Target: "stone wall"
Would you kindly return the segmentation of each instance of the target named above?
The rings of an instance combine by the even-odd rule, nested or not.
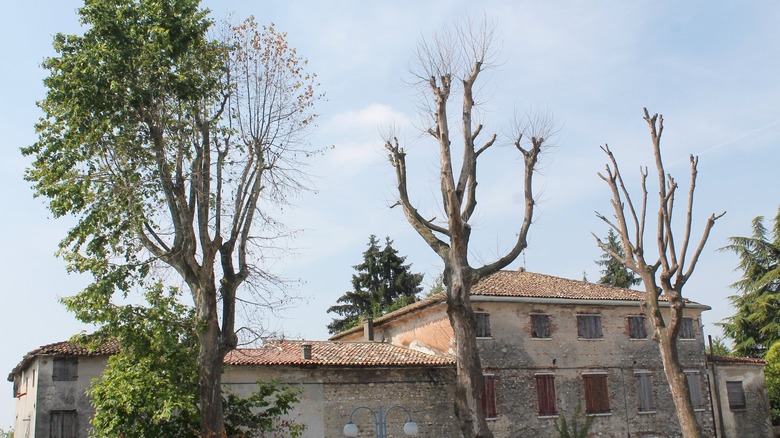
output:
[[[755,363],[722,363],[716,362],[711,364],[710,371],[710,379],[714,395],[716,387],[718,392],[713,401],[717,404],[719,400],[722,407],[718,420],[720,432],[719,436],[725,438],[739,438],[744,437],[769,438],[773,437],[769,411],[769,404],[766,393],[763,364]],[[730,406],[727,386],[727,382],[741,382],[746,404],[744,408],[734,408]]]
[[[334,437],[343,436],[342,431],[352,411],[359,406],[364,406],[376,411],[380,404],[386,409],[398,404],[408,410],[419,427],[419,437],[457,437],[453,409],[454,367],[345,367],[241,366],[226,368],[222,382],[238,395],[247,395],[253,391],[255,381],[259,379],[275,379],[302,390],[301,401],[289,418],[307,426],[304,436],[308,438]],[[387,417],[387,430],[390,436],[404,436],[402,430],[408,416],[400,409],[394,409]],[[360,409],[353,415],[353,422],[360,428],[360,437],[373,437],[373,420],[369,411]]]

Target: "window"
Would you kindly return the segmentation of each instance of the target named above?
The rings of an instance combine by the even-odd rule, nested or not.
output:
[[[550,374],[536,374],[536,383],[538,402],[538,412],[539,416],[553,416],[557,415],[554,375]]]
[[[550,328],[550,315],[544,314],[531,314],[531,338],[541,338],[545,339],[551,337]]]
[[[51,411],[50,416],[50,438],[77,438],[77,415],[76,411],[70,410],[68,411]]]
[[[477,328],[476,335],[477,338],[489,338],[491,337],[489,313],[477,312],[476,317]]]
[[[639,400],[639,412],[654,412],[655,410],[653,399],[653,394],[652,375],[648,372],[640,372],[635,374],[637,381],[637,392]]]
[[[689,388],[689,392],[692,403],[693,408],[696,410],[701,410],[705,408],[705,404],[702,395],[700,379],[700,375],[698,371],[685,371],[687,381]]]
[[[680,339],[695,339],[695,334],[693,320],[694,319],[685,317],[682,320],[682,324],[680,329],[679,336]]]
[[[746,409],[746,400],[743,386],[741,381],[726,381],[727,395],[730,409],[735,410]]]
[[[628,316],[629,328],[629,335],[631,339],[646,339],[647,335],[645,321],[645,316]]]
[[[607,383],[607,374],[585,374],[583,377],[585,389],[586,409],[586,414],[591,414],[610,413],[609,398]]]
[[[487,374],[483,376],[484,378],[484,382],[482,398],[482,406],[486,418],[492,419],[497,418],[496,400],[495,383],[495,376],[493,375]]]
[[[580,338],[591,339],[603,338],[601,326],[601,315],[593,314],[589,314],[587,315],[577,315],[578,331],[578,335]]]
[[[57,381],[74,381],[78,379],[78,357],[55,357],[53,360],[53,367],[52,380]]]

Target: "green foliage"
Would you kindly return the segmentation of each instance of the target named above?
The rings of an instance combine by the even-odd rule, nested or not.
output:
[[[556,417],[554,424],[555,429],[558,433],[560,438],[587,438],[590,429],[595,418],[592,416],[586,416],[584,423],[580,425],[581,410],[581,406],[578,404],[570,420],[568,423],[564,415],[560,415],[560,423]]]
[[[596,262],[597,265],[603,266],[602,275],[598,282],[602,284],[623,288],[629,288],[640,283],[641,279],[632,271],[630,270],[617,259],[605,251]],[[624,255],[623,249],[618,237],[610,228],[606,240],[606,244],[609,249],[620,256]]]
[[[425,295],[427,297],[431,297],[438,294],[442,294],[446,293],[446,286],[444,283],[444,274],[440,273],[435,279],[433,284],[430,289]]]
[[[767,394],[770,405],[772,419],[772,423],[776,425],[780,424],[780,341],[773,344],[768,351],[764,359],[766,363],[764,370],[766,381]]]
[[[766,353],[771,345],[780,340],[780,209],[779,207],[771,234],[764,226],[764,219],[761,215],[752,221],[753,236],[749,237],[730,237],[730,245],[720,249],[735,252],[741,260],[736,268],[742,271],[742,278],[731,286],[741,292],[729,298],[737,312],[720,324],[726,336],[734,340],[734,355],[760,358]]]
[[[146,290],[145,296],[148,306],[130,305],[119,306],[111,304],[82,310],[86,321],[103,325],[93,335],[80,335],[78,340],[94,346],[108,342],[118,342],[121,352],[109,358],[108,365],[101,379],[96,379],[88,391],[95,408],[92,436],[135,438],[157,436],[191,438],[198,437],[199,419],[197,388],[198,377],[196,360],[198,348],[197,337],[194,329],[195,319],[192,309],[179,303],[180,294],[174,287],[165,291],[160,283]],[[246,430],[287,432],[296,438],[301,433],[303,426],[287,421],[280,421],[280,417],[289,413],[298,401],[299,392],[274,382],[258,382],[258,390],[245,399],[229,394],[224,398],[226,430],[229,436],[242,436]],[[64,299],[69,308],[84,305],[81,296]]]
[[[397,251],[392,246],[392,240],[387,236],[385,246],[382,250],[375,235],[371,235],[369,239],[368,248],[363,254],[363,262],[353,267],[358,273],[352,275],[352,282],[353,290],[345,293],[336,301],[340,304],[328,308],[328,313],[336,313],[343,318],[333,320],[328,326],[329,333],[334,334],[356,326],[366,317],[377,317],[417,301],[416,295],[423,289],[419,286],[423,279],[423,274],[415,274],[410,271],[411,265],[404,265],[405,257],[399,256]]]
[[[712,342],[712,346],[707,345],[706,349],[706,353],[710,355],[726,357],[732,356],[732,352],[728,345],[723,338],[719,337],[715,337]]]
[[[280,420],[281,417],[290,413],[299,401],[300,390],[287,387],[278,382],[270,382],[258,381],[256,391],[247,397],[241,398],[228,391],[225,398],[225,410],[226,432],[230,437],[249,436],[266,436],[257,432],[271,433],[274,437],[281,436],[288,436],[295,438],[302,436],[306,426],[289,420]]]
[[[2,428],[0,428],[0,438],[13,438],[14,436],[14,434],[13,429],[6,430]]]

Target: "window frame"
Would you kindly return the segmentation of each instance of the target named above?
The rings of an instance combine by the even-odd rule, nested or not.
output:
[[[537,416],[545,418],[558,417],[557,404],[557,397],[555,385],[555,375],[552,373],[536,373],[535,378],[537,397]]]
[[[637,383],[637,397],[639,402],[638,413],[643,414],[657,413],[654,401],[653,384],[653,374],[649,371],[636,371],[634,372]]]
[[[737,411],[747,410],[747,401],[744,389],[743,381],[739,380],[740,381],[726,381],[727,398],[730,410]],[[732,403],[735,401],[741,402],[741,404],[737,403]]]
[[[476,332],[475,334],[477,339],[491,339],[492,337],[491,327],[490,320],[490,313],[482,311],[476,311],[475,314],[476,327],[475,328]]]
[[[483,373],[483,378],[482,407],[486,420],[498,419],[496,393],[496,378],[495,374],[489,373]]]
[[[604,338],[602,326],[602,315],[599,313],[595,313],[591,314],[576,314],[578,339],[585,340],[601,340]],[[591,328],[596,330],[595,336],[591,336],[588,332]],[[584,324],[587,320],[593,321],[594,319],[597,323]]]
[[[634,340],[647,340],[648,338],[646,319],[645,315],[630,315],[627,317],[628,323],[629,335],[629,339]],[[641,333],[636,333],[638,335],[643,335],[641,336],[633,336],[637,331],[641,331]]]
[[[552,330],[551,329],[551,315],[544,313],[530,313],[531,325],[531,339],[551,339]],[[546,333],[543,333],[544,336],[537,335],[538,331],[537,328],[540,328],[536,323],[541,321],[544,321],[541,328],[546,329]]]
[[[592,415],[596,416],[603,415],[612,415],[609,396],[608,375],[606,372],[592,372],[582,374],[584,388],[586,415]],[[598,396],[606,396],[601,398]]]
[[[678,340],[696,340],[696,331],[694,322],[694,318],[690,317],[683,317],[681,322],[680,329],[678,335]]]
[[[78,381],[78,357],[72,356],[55,356],[52,360],[52,381]]]

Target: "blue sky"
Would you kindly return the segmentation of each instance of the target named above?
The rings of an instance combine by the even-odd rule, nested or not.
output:
[[[609,215],[608,188],[596,175],[607,163],[598,146],[608,143],[622,164],[625,179],[636,190],[639,165],[651,164],[648,130],[642,118],[642,107],[665,115],[664,150],[668,171],[687,185],[689,153],[700,157],[695,215],[696,239],[709,213],[728,211],[717,223],[695,273],[684,292],[690,299],[713,306],[703,317],[707,334],[720,335],[714,323],[729,315],[729,285],[737,279],[735,255],[718,251],[730,236],[750,234],[750,220],[757,215],[773,217],[780,203],[777,164],[780,160],[780,5],[775,2],[741,2],[507,1],[468,2],[459,0],[378,2],[346,1],[328,2],[280,1],[231,1],[228,9],[217,1],[205,2],[218,20],[232,11],[237,19],[253,14],[260,23],[275,22],[319,75],[327,100],[318,106],[319,121],[309,140],[315,145],[334,148],[310,166],[317,192],[302,196],[281,217],[290,228],[303,230],[293,243],[295,254],[274,261],[274,271],[302,282],[289,291],[305,300],[271,318],[267,324],[293,338],[325,339],[330,316],[324,311],[346,290],[370,234],[391,237],[429,286],[442,264],[409,227],[399,209],[388,209],[394,198],[393,174],[383,151],[381,130],[393,122],[399,129],[414,179],[410,182],[413,200],[435,216],[436,168],[433,145],[417,131],[417,92],[406,84],[413,50],[419,38],[470,15],[495,20],[502,43],[500,64],[486,74],[479,114],[487,132],[504,133],[514,113],[532,109],[552,112],[560,127],[553,150],[544,157],[536,182],[539,203],[527,250],[512,267],[574,279],[597,280],[600,272],[594,261],[601,255],[590,233],[605,235],[606,227],[593,215],[596,210]],[[8,3],[1,22],[0,130],[3,134],[0,164],[0,195],[7,204],[0,231],[5,250],[0,253],[4,313],[0,326],[3,349],[0,370],[8,373],[25,353],[43,344],[62,340],[83,329],[56,299],[73,294],[85,285],[87,279],[68,274],[53,254],[70,221],[66,219],[53,220],[42,201],[34,198],[22,175],[28,163],[18,149],[35,141],[34,124],[40,114],[34,103],[44,96],[42,59],[53,54],[50,40],[56,32],[74,33],[79,31],[74,0]],[[521,210],[520,161],[507,140],[486,154],[480,168],[480,209],[475,221],[472,261],[489,261],[508,248],[519,225]],[[4,383],[0,405],[0,427],[13,424],[13,405],[10,383]]]

